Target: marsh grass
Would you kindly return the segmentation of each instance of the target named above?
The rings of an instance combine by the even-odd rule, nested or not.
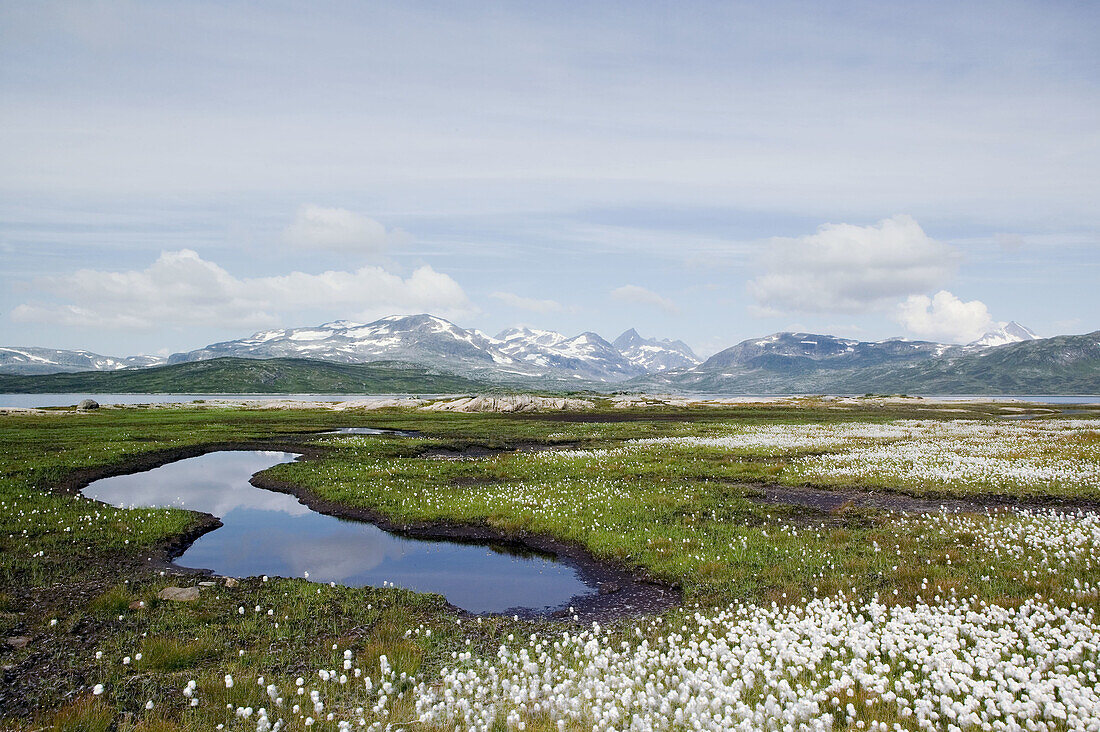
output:
[[[115,714],[112,708],[91,696],[85,696],[61,708],[49,718],[48,725],[55,732],[107,732],[113,725],[115,718]]]
[[[161,671],[174,672],[195,668],[203,661],[215,657],[217,654],[214,647],[204,640],[184,640],[160,637],[153,637],[144,639],[141,645],[142,660],[134,666],[141,671]]]
[[[111,588],[94,599],[88,605],[88,611],[94,615],[112,617],[117,616],[128,611],[130,603],[135,600],[124,584]]]

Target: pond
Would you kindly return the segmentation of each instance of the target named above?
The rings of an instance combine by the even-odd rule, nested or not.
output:
[[[198,538],[175,562],[184,567],[209,570],[228,577],[261,576],[306,577],[311,581],[352,586],[382,586],[387,583],[417,591],[443,594],[453,605],[474,613],[542,612],[568,606],[572,601],[598,592],[583,582],[576,569],[549,556],[513,553],[487,545],[404,538],[365,522],[344,520],[315,512],[290,495],[257,488],[249,483],[250,476],[275,464],[294,461],[296,454],[260,451],[224,451],[181,460],[148,471],[93,481],[83,491],[83,495],[117,506],[181,507],[214,515],[222,520],[223,526]]]

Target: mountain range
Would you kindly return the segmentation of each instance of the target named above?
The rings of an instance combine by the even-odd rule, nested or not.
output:
[[[96,371],[111,371],[152,366],[164,363],[165,359],[160,357],[143,355],[126,357],[116,357],[106,356],[83,350],[64,350],[35,347],[0,347],[0,373],[25,374],[43,374],[65,372]]]
[[[211,344],[191,351],[173,354],[166,359],[143,356],[124,359],[83,352],[27,348],[0,349],[0,373],[23,374],[111,370],[209,360],[219,358],[301,358],[340,363],[365,363],[383,360],[415,363],[492,381],[510,381],[546,378],[586,382],[620,382],[656,371],[697,366],[701,361],[684,342],[642,338],[633,328],[619,336],[614,345],[592,331],[570,337],[553,331],[511,327],[492,337],[473,329],[465,329],[437,316],[423,315],[391,316],[367,324],[341,320],[310,327],[262,331],[245,338]]]
[[[458,374],[472,382],[532,387],[657,389],[731,393],[779,393],[897,391],[960,393],[1010,393],[1019,388],[1052,393],[1044,384],[1066,393],[1095,393],[1100,390],[1091,362],[1099,359],[1095,334],[1042,339],[1016,322],[1005,324],[964,346],[901,339],[867,342],[811,333],[781,333],[744,341],[703,360],[681,341],[645,338],[631,328],[611,342],[590,331],[570,337],[548,329],[508,328],[493,337],[431,315],[390,316],[370,323],[336,321],[312,327],[268,330],[168,357],[168,365],[224,359],[299,359],[342,364],[360,364],[383,361],[417,364],[436,374]],[[158,365],[165,360],[146,356],[114,358],[83,351],[60,351],[37,348],[0,348],[0,373],[29,374],[69,371],[117,371]]]
[[[652,374],[628,383],[641,390],[669,390],[718,393],[775,394],[821,393],[1029,394],[1100,394],[1100,331],[1088,334],[1040,339],[1015,340],[995,347],[975,343],[962,346],[896,339],[879,342],[863,342],[809,333],[779,333],[760,339],[744,341],[711,357],[699,366],[665,374]]]

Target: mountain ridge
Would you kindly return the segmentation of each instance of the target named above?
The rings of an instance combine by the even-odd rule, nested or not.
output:
[[[0,348],[0,373],[44,374],[57,372],[59,368],[63,367],[73,372],[86,371],[111,371],[132,368],[141,368],[163,364],[166,359],[158,356],[140,355],[123,357],[107,356],[83,349],[74,350],[54,349],[39,347],[11,346]]]
[[[270,393],[366,394],[375,393],[444,393],[482,391],[492,385],[417,365],[401,362],[381,361],[364,364],[349,364],[303,359],[256,359],[219,358],[138,369],[31,375],[0,374],[0,393],[187,393],[206,394],[229,393],[255,394]]]
[[[806,334],[775,334],[755,342],[746,341],[716,354],[699,366],[666,374],[650,375],[628,382],[627,387],[719,393],[767,394],[843,393],[1010,394],[1100,394],[1100,331],[1086,334],[1027,340],[992,347],[950,346],[925,342],[888,341],[870,343]],[[754,351],[750,346],[773,341],[777,346]],[[851,353],[864,354],[858,360]]]
[[[955,345],[897,338],[874,342],[803,332],[782,332],[742,341],[703,360],[681,341],[643,337],[632,327],[610,342],[590,330],[570,337],[556,331],[521,327],[507,328],[493,337],[429,314],[389,316],[366,324],[342,319],[308,327],[272,329],[169,356],[169,366],[225,358],[253,360],[304,359],[318,363],[359,364],[389,361],[412,363],[439,373],[456,374],[474,382],[515,388],[604,389],[611,385],[628,388],[741,393],[793,393],[960,389],[975,393],[987,390],[981,379],[1004,388],[1099,390],[1088,368],[1077,367],[1092,358],[1086,335],[1039,339],[1017,322],[1005,323],[971,344]],[[139,371],[156,357],[107,358],[84,351],[0,348],[0,372],[43,373],[49,371]],[[1018,352],[1025,356],[985,358],[1004,349],[1031,343],[1036,345]],[[1024,357],[1040,361],[1044,367],[1030,371]]]

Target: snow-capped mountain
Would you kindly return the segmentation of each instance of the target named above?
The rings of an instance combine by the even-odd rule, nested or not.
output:
[[[720,352],[696,368],[650,375],[631,382],[628,386],[643,389],[681,389],[687,391],[735,394],[861,394],[868,393],[983,394],[1094,394],[1100,384],[1100,331],[1084,335],[1022,340],[997,346],[962,346],[896,339],[872,343],[804,333],[782,333],[746,341]]]
[[[499,379],[543,376],[581,381],[619,382],[643,375],[651,368],[658,370],[694,365],[699,361],[687,346],[679,342],[642,339],[633,329],[620,337],[626,352],[591,331],[570,337],[555,331],[511,327],[492,338],[474,329],[464,329],[444,319],[424,314],[411,316],[392,316],[367,324],[339,320],[314,327],[281,329],[259,332],[247,338],[212,344],[200,349],[171,355],[169,364],[223,357],[267,358],[290,357],[353,363],[383,360],[407,361]]]
[[[995,347],[1018,342],[1038,339],[1037,335],[1029,329],[1014,321],[1001,325],[997,328],[986,333],[979,339],[970,343],[967,347]]]
[[[268,358],[287,357],[353,363],[387,360],[408,361],[456,370],[490,371],[523,376],[538,375],[535,371],[500,351],[493,340],[475,330],[464,329],[442,318],[423,314],[408,316],[391,316],[366,324],[340,320],[313,327],[282,329],[258,332],[247,338],[213,344],[190,352],[173,354],[168,363],[204,360],[221,357]]]
[[[631,328],[623,333],[611,343],[632,363],[641,368],[646,372],[659,372],[671,369],[689,368],[701,364],[701,360],[683,341],[666,339],[646,339],[639,335],[635,329]]]
[[[620,381],[644,374],[646,369],[634,363],[607,341],[595,333],[585,332],[573,337],[568,337],[558,332],[525,328],[509,328],[500,333],[493,339],[501,351],[523,363],[537,367],[546,372],[564,372],[573,377],[603,381]]]
[[[0,347],[0,373],[33,375],[63,372],[96,371],[108,371],[151,366],[165,363],[165,358],[145,355],[125,357],[106,356],[83,350],[64,350],[35,347]]]
[[[785,380],[802,378],[806,386],[825,382],[827,374],[891,366],[906,366],[927,360],[993,352],[1003,345],[1036,339],[1033,332],[1012,321],[965,347],[902,339],[867,342],[809,333],[780,333],[739,343],[702,362],[683,341],[644,338],[631,328],[611,343],[591,331],[570,337],[555,331],[512,327],[493,337],[428,314],[388,317],[366,324],[341,320],[310,327],[268,330],[169,357],[170,364],[226,357],[265,358],[299,358],[347,363],[382,361],[412,362],[473,378],[527,383],[541,378],[560,381],[617,383],[647,376],[647,384],[721,389],[726,383],[753,384],[763,392]],[[115,358],[84,351],[0,347],[0,373],[29,374],[138,368],[164,363],[162,358],[146,356]]]
[[[938,358],[961,347],[929,342],[894,339],[878,342],[866,342],[819,334],[780,332],[761,338],[745,340],[712,356],[704,362],[692,368],[651,374],[645,386],[679,388],[698,391],[767,393],[790,391],[810,392],[834,382],[841,374],[853,374],[880,368],[901,367]]]

